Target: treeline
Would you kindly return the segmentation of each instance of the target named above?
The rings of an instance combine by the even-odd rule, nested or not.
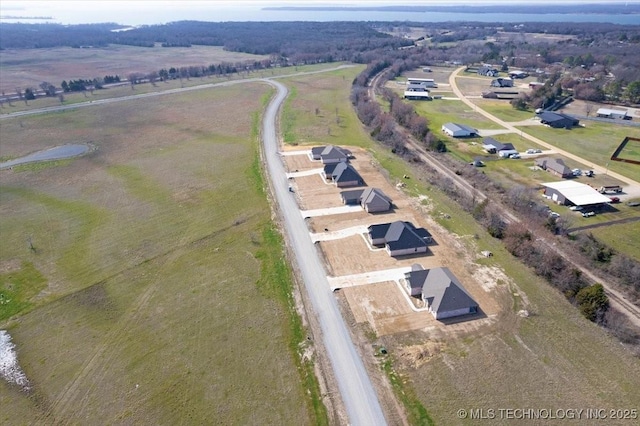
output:
[[[442,152],[446,152],[446,144],[430,132],[427,119],[417,114],[413,106],[403,101],[392,90],[385,90],[383,96],[390,106],[388,112],[384,111],[376,101],[371,99],[368,86],[371,78],[389,65],[387,61],[379,61],[368,66],[354,81],[351,96],[351,101],[359,118],[363,124],[369,128],[371,137],[389,147],[393,153],[402,156],[407,153],[406,144],[407,139],[406,130],[429,150]]]
[[[77,47],[88,46],[105,46],[109,44],[117,44],[152,47],[158,43],[165,47],[199,45],[222,46],[227,50],[262,55],[278,55],[286,57],[292,62],[317,61],[331,62],[344,60],[359,62],[358,56],[365,52],[380,49],[395,49],[399,47],[413,45],[412,41],[388,35],[375,30],[371,25],[361,22],[225,22],[221,23],[190,21],[182,21],[161,25],[152,25],[119,32],[111,31],[122,27],[115,24],[84,25],[32,24],[0,24],[0,30],[3,35],[0,39],[0,49],[15,48],[35,48],[65,46]]]

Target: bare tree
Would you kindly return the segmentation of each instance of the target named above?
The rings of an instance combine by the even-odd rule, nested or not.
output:
[[[592,104],[588,102],[586,103],[585,104],[585,112],[587,117],[589,117],[589,116],[593,110],[593,104]]]

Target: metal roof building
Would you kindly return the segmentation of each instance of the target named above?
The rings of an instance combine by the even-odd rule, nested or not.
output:
[[[559,204],[572,204],[578,206],[583,206],[597,204],[607,203],[611,202],[610,198],[600,193],[595,189],[585,184],[573,181],[558,181],[560,182],[545,183],[541,184],[545,187],[545,195]]]

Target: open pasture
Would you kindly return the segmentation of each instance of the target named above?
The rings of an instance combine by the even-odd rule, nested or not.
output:
[[[164,48],[158,45],[152,48],[120,45],[110,45],[106,47],[75,48],[67,47],[40,49],[8,49],[0,51],[0,72],[3,76],[0,80],[0,90],[7,93],[14,93],[16,88],[24,89],[28,87],[37,88],[44,80],[60,88],[62,80],[79,79],[91,79],[108,75],[118,75],[123,79],[133,72],[146,74],[163,68],[197,66],[207,66],[211,64],[242,62],[252,60],[260,61],[268,58],[264,56],[228,51],[218,46],[201,46]]]
[[[608,169],[621,174],[636,181],[640,181],[640,166],[621,162],[610,161],[611,156],[626,136],[640,138],[640,128],[623,126],[617,126],[614,122],[613,124],[590,121],[582,121],[581,126],[570,130],[562,129],[556,129],[545,126],[535,126],[517,127],[522,131],[530,134],[569,152],[580,156],[586,160],[602,166],[608,165]]]
[[[318,145],[325,144],[362,146],[367,139],[366,133],[353,110],[349,97],[350,84],[353,80],[364,67],[356,66],[332,72],[295,76],[283,80],[290,90],[289,97],[285,103],[282,115],[281,127],[285,143],[299,145]]]
[[[8,329],[16,346],[20,363],[31,383],[30,395],[0,381],[0,408],[0,424],[316,424],[315,420],[294,354],[292,328],[280,285],[286,285],[286,276],[271,274],[282,249],[271,228],[268,203],[262,190],[256,143],[258,116],[270,91],[267,85],[254,83],[232,87],[212,89],[17,119],[2,120],[3,155],[14,157],[67,142],[91,143],[96,149],[84,156],[45,168],[16,168],[0,172],[0,286],[20,284],[28,289],[17,294],[29,302],[10,318],[0,319],[0,328]]]

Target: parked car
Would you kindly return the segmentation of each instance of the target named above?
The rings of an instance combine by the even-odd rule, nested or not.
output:
[[[534,150],[535,152],[533,153],[542,153],[542,150],[540,149],[536,149]]]
[[[577,169],[573,169],[572,172],[573,176],[578,176],[582,175],[582,171],[583,170],[575,168]]]
[[[526,154],[534,154],[535,152],[535,150],[533,149],[527,149],[526,152]]]
[[[585,172],[585,176],[589,177],[593,177],[595,174],[593,170],[590,170]]]
[[[521,158],[519,154],[517,153],[513,153],[515,154],[511,154],[510,153],[509,158],[514,159],[519,159]]]
[[[568,208],[572,211],[580,211],[584,209],[582,208],[584,207],[575,205]]]
[[[610,197],[610,203],[616,204],[614,203],[619,203],[620,201],[619,197]]]
[[[583,211],[582,216],[586,218],[587,217],[595,216],[595,212],[591,211],[589,212],[584,212]]]

